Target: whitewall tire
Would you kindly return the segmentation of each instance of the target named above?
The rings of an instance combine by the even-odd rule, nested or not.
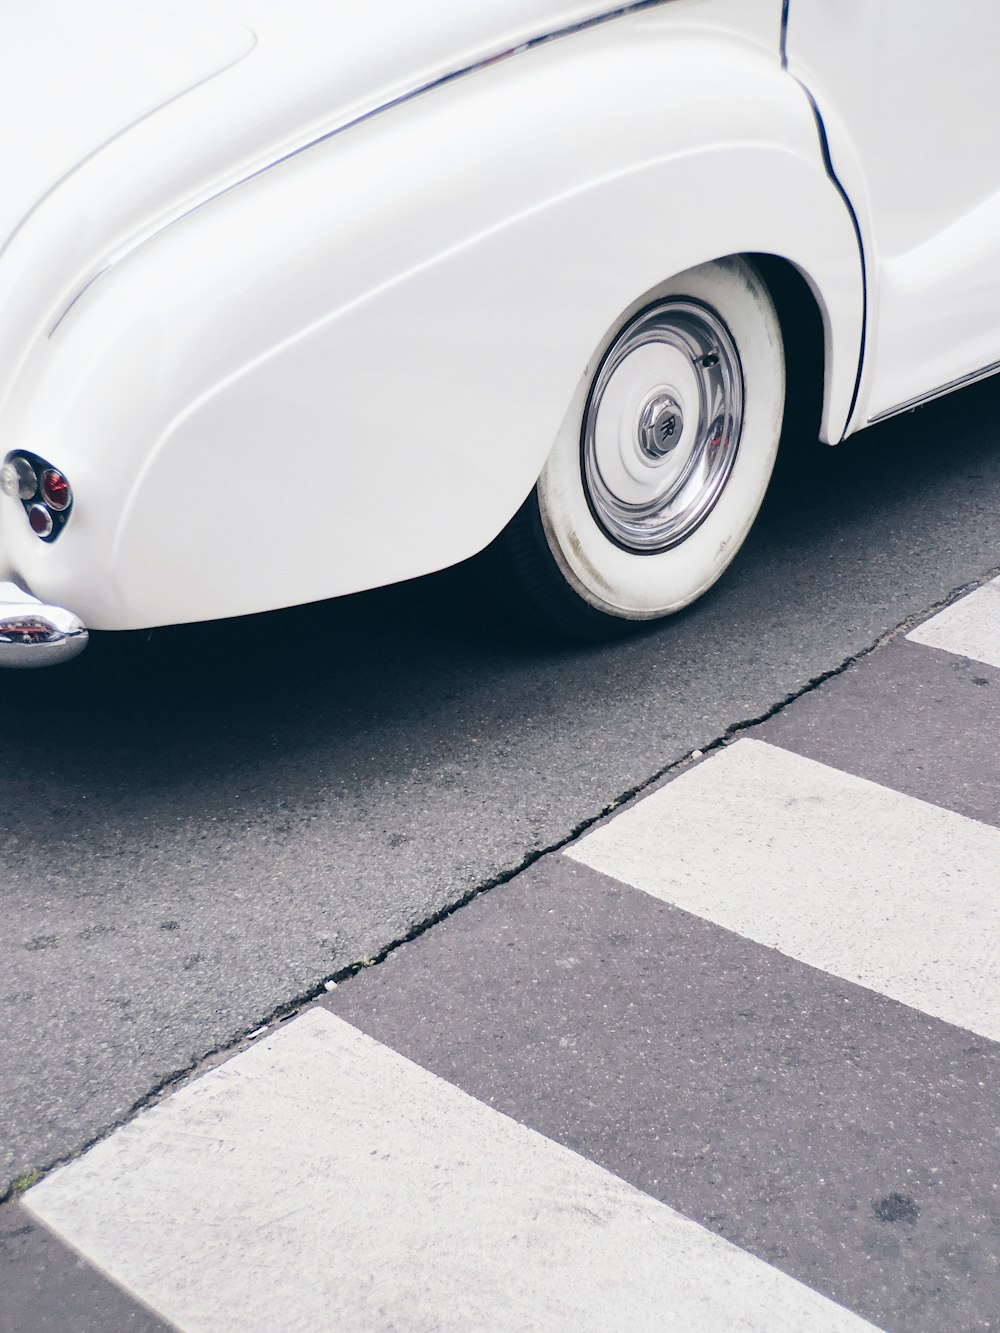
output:
[[[583,637],[601,637],[671,613],[691,603],[718,580],[742,545],[764,496],[776,457],[785,399],[784,359],[780,329],[773,303],[759,274],[749,262],[731,257],[692,269],[667,281],[626,317],[610,338],[551,451],[533,493],[497,543],[515,595],[555,627]]]

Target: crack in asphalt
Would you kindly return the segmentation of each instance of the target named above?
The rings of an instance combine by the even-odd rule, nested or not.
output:
[[[834,667],[809,679],[803,686],[779,699],[761,714],[729,724],[715,739],[662,766],[647,778],[622,792],[594,815],[581,820],[570,832],[543,848],[530,851],[516,865],[493,876],[461,895],[457,900],[413,925],[406,933],[389,942],[373,956],[348,965],[272,1010],[252,1027],[197,1057],[189,1065],[166,1076],[123,1114],[76,1149],[32,1170],[32,1184],[77,1158],[172,1093],[269,1034],[318,1001],[332,989],[369,967],[379,966],[399,950],[485,894],[510,883],[542,858],[556,853],[668,777],[687,768],[779,714],[789,706],[907,633],[910,629],[999,576],[998,566],[957,588],[931,606],[904,619]],[[0,1208],[27,1192],[16,1186],[17,1176],[0,1191]]]

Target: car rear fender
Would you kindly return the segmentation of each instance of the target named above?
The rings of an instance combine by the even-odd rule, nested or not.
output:
[[[72,605],[97,629],[227,616],[332,596],[420,574],[466,558],[491,540],[520,506],[560,429],[576,430],[589,376],[613,333],[671,274],[727,254],[761,252],[785,257],[806,277],[822,314],[827,344],[823,436],[841,438],[855,382],[863,316],[862,275],[852,218],[827,175],[809,101],[771,52],[749,38],[696,24],[687,6],[655,10],[556,41],[437,88],[276,165],[161,231],[108,270],[81,296],[31,363],[5,415],[5,439],[24,439],[73,478],[77,508],[60,541],[43,549],[20,529],[13,536],[11,567],[40,595]]]

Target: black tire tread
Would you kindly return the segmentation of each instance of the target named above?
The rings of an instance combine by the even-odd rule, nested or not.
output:
[[[625,637],[647,623],[610,615],[591,606],[566,582],[549,548],[538,505],[537,494],[534,489],[511,521],[484,554],[484,572],[495,596],[506,612],[535,632],[555,639],[594,643]]]

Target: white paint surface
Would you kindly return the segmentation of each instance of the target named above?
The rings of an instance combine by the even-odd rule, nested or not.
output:
[[[905,636],[913,642],[936,648],[996,667],[1000,667],[1000,578],[977,589],[929,619]]]
[[[758,741],[743,738],[652,794],[573,845],[566,854],[602,872],[752,940],[947,1021],[1000,1041],[1000,830]]]
[[[144,1114],[26,1194],[27,1209],[182,1330],[353,1330],[456,1330],[650,1330],[848,1333],[873,1326],[580,1157],[477,1101],[322,1010],[314,1009]]]
[[[0,41],[0,121],[6,129],[2,139],[3,189],[0,193],[0,249],[42,195],[99,148],[161,105],[243,58],[254,46],[254,35],[240,22],[203,22],[204,16],[144,12],[137,6],[64,0],[15,0],[2,6],[3,37]]]
[[[824,438],[840,438],[854,390],[863,307],[858,248],[851,217],[825,169],[810,103],[779,63],[780,0],[710,0],[659,5],[496,62],[491,57],[534,37],[616,7],[608,0],[292,0],[171,0],[169,9],[236,20],[259,38],[249,57],[133,125],[64,178],[0,257],[0,437],[27,441],[72,478],[78,515],[56,545],[39,542],[13,504],[0,514],[0,578],[14,575],[43,600],[70,607],[93,630],[172,624],[312,602],[425,574],[470,557],[492,540],[525,501],[560,431],[577,432],[591,373],[617,329],[673,274],[728,254],[781,254],[810,278],[829,332]],[[275,441],[289,441],[323,506],[322,522],[295,522],[274,494]],[[46,103],[63,65],[26,60],[22,76]],[[485,67],[377,115],[368,113],[445,75],[485,59]],[[192,485],[207,457],[229,489],[221,507],[212,488]],[[105,46],[100,69],[133,66],[127,47]],[[64,9],[90,10],[83,0],[45,0]],[[124,118],[129,100],[114,94],[110,109]],[[665,200],[699,200],[692,208],[662,209]],[[370,497],[378,495],[379,522],[370,522]]]

